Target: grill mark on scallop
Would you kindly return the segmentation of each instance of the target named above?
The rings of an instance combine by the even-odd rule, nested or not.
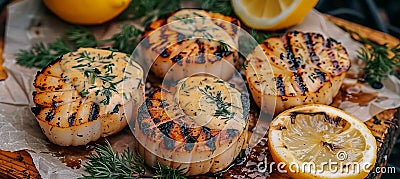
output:
[[[46,116],[45,120],[49,122],[52,120],[53,120],[55,112],[54,108],[51,108],[48,112]]]
[[[216,136],[224,131],[219,130],[214,130],[204,126],[194,126],[187,121],[192,120],[188,116],[180,114],[173,116],[174,114],[166,114],[166,108],[171,106],[165,100],[161,100],[162,98],[161,93],[170,93],[167,91],[165,91],[158,88],[151,93],[142,106],[146,106],[146,112],[139,112],[138,120],[140,128],[146,135],[150,135],[149,131],[155,128],[163,134],[162,142],[165,149],[169,150],[173,150],[176,145],[176,142],[180,142],[184,143],[184,149],[187,151],[191,151],[197,142],[205,142],[205,145],[212,151],[216,150],[217,145]],[[233,138],[232,133],[230,133],[229,137]],[[173,110],[179,110],[174,108],[173,108]]]
[[[296,32],[289,32],[281,37],[272,37],[266,40],[260,45],[264,53],[259,54],[254,50],[246,59],[249,65],[254,68],[246,68],[246,77],[253,95],[258,105],[263,108],[268,108],[265,103],[261,104],[261,100],[274,96],[277,101],[277,105],[274,112],[281,112],[289,107],[302,104],[315,103],[329,104],[332,100],[332,97],[336,95],[339,89],[344,77],[350,66],[350,62],[345,48],[338,42],[329,37],[325,39],[321,34],[315,33],[306,33],[294,31]],[[279,75],[282,75],[284,86],[284,90],[280,84]],[[262,88],[271,84],[278,85],[274,88],[267,88],[263,90]],[[268,69],[269,65],[263,65],[268,62],[273,69]],[[264,75],[266,71],[269,75]],[[285,93],[284,97],[281,95]]]
[[[326,77],[326,73],[323,72],[318,69],[314,69],[314,71],[318,76],[318,78],[322,81],[320,82],[324,82],[323,83],[327,81]]]
[[[338,62],[336,57],[335,52],[333,49],[337,43],[334,39],[330,38],[329,37],[326,41],[325,47],[326,47],[328,51],[328,55],[330,59],[330,61],[333,66],[333,73],[336,74],[340,74],[342,70],[342,69]]]
[[[295,55],[294,56],[292,42],[291,40],[292,38],[291,34],[287,34],[289,35],[285,36],[285,45],[286,53],[287,53],[286,57],[290,66],[290,68],[293,72],[297,71],[300,66],[300,62],[301,63]]]
[[[76,118],[76,112],[74,113],[70,116],[68,118],[68,123],[70,127],[73,126],[74,126]]]
[[[198,58],[190,62],[198,64],[204,64],[208,62],[213,63],[222,59],[226,57],[235,55],[235,53],[229,50],[225,50],[219,45],[212,45],[211,41],[208,40],[190,39],[185,35],[179,32],[174,31],[167,28],[168,18],[175,14],[170,12],[165,19],[155,21],[149,25],[146,29],[146,31],[142,37],[142,39],[145,39],[144,47],[151,50],[153,52],[160,55],[160,57],[165,58],[174,62],[179,62],[180,66],[182,61],[174,53],[172,49],[179,45],[179,49],[186,49],[192,43],[197,43],[196,53],[191,56]],[[240,22],[236,19],[229,17],[221,17],[210,12],[211,16],[211,20],[218,26],[224,29],[232,37],[238,36],[238,27],[240,27]],[[212,48],[217,49],[214,53],[214,57],[209,57],[203,53]],[[150,35],[153,31],[158,31],[158,28],[161,28],[159,36]],[[181,57],[188,60],[189,55],[182,55]],[[232,24],[228,26],[225,26],[226,22],[227,21]],[[203,43],[207,40],[207,44]],[[168,44],[173,41],[175,43]],[[200,42],[204,44],[198,43]]]
[[[312,40],[313,36],[313,34],[311,33],[304,33],[303,38],[304,36],[304,41],[306,45],[308,53],[309,53],[309,57],[314,64],[318,63],[320,60],[319,56],[317,56],[316,52],[315,54],[314,44]]]
[[[297,73],[293,73],[295,81],[298,86],[298,87],[300,90],[302,95],[305,95],[306,92],[308,92],[308,89],[304,83],[303,79],[301,75]]]
[[[91,108],[90,106],[90,111],[88,120],[90,121],[97,120],[99,116],[99,114],[100,106],[96,103],[92,103]]]
[[[283,82],[282,76],[281,75],[277,77],[275,77],[276,85],[277,89],[279,93],[279,96],[285,96],[285,86]]]

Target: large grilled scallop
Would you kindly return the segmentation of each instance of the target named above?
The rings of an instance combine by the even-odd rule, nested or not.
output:
[[[166,17],[155,21],[150,24],[143,36],[142,46],[147,53],[145,55],[147,65],[151,66],[151,70],[157,77],[169,79],[178,80],[196,73],[210,73],[225,80],[230,79],[234,71],[234,66],[238,64],[238,58],[237,45],[238,41],[240,24],[237,19],[208,11],[195,9],[185,9],[171,13]]]
[[[318,103],[319,104],[330,104],[337,93],[350,66],[348,55],[344,47],[338,42],[331,38],[325,39],[321,34],[315,33],[306,33],[295,31],[286,33],[283,37],[274,37],[267,39],[254,50],[246,59],[247,67],[245,71],[250,90],[256,103],[264,110],[268,112],[273,113],[274,108],[271,102],[276,101],[275,114],[280,112],[288,108],[302,104]]]
[[[247,115],[249,108],[248,99],[228,83],[214,77],[198,76],[184,78],[174,87],[167,89],[158,89],[148,97],[139,110],[138,118],[135,123],[134,130],[135,137],[138,141],[138,149],[148,165],[154,166],[159,162],[164,165],[176,168],[186,169],[183,171],[188,175],[194,175],[220,171],[228,166],[236,157],[245,144],[247,137]]]
[[[143,72],[140,66],[131,60],[126,54],[103,50],[88,48],[82,48],[78,50],[64,55],[37,73],[34,83],[35,91],[33,94],[33,100],[36,106],[31,108],[42,130],[49,140],[54,143],[63,146],[73,145],[74,146],[87,144],[89,142],[116,133],[125,127],[127,123],[135,114],[135,112],[141,102],[144,94],[142,85]]]

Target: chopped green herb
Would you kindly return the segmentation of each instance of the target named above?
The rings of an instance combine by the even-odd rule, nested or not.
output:
[[[33,45],[32,49],[26,50],[19,50],[21,51],[16,54],[16,60],[18,64],[29,68],[42,68],[46,66],[52,62],[54,60],[71,51],[71,48],[64,42],[60,39],[58,39],[53,43],[52,43],[45,45],[44,43],[40,43]]]
[[[65,38],[58,38],[55,42],[47,44],[41,43],[35,44],[31,49],[27,50],[20,50],[16,55],[16,59],[18,64],[31,68],[42,68],[46,66],[54,60],[64,55],[81,47],[94,47],[100,45],[104,43],[112,43],[113,50],[127,53],[131,53],[136,46],[137,41],[142,31],[137,29],[134,25],[123,25],[120,33],[115,34],[112,38],[108,39],[100,40],[96,40],[93,34],[89,30],[84,27],[74,27],[67,30],[63,36]],[[92,60],[96,57],[89,59],[88,56],[90,54],[80,54],[82,59],[78,62],[85,59]],[[106,57],[112,59],[113,53]]]
[[[378,44],[371,41],[363,37],[356,32],[348,29],[343,26],[338,26],[340,27],[355,37],[359,41],[369,46],[369,48],[362,48],[359,52],[358,58],[365,62],[365,66],[362,68],[364,72],[364,79],[373,87],[378,89],[383,87],[382,80],[386,79],[390,75],[396,75],[399,79],[399,73],[396,72],[395,67],[400,68],[400,44],[392,48],[388,47],[387,44]]]
[[[95,37],[90,30],[81,26],[76,26],[78,27],[72,27],[67,29],[65,33],[65,38],[71,42],[75,47],[75,48],[86,47],[95,47],[98,45]]]
[[[232,5],[231,4],[231,0],[204,0],[202,1],[201,2],[201,7],[204,9],[210,10],[213,12],[220,13],[224,15],[230,16],[234,16],[235,15],[233,9]]]
[[[235,114],[227,109],[232,106],[232,104],[227,102],[223,101],[221,91],[217,91],[217,94],[214,96],[213,92],[209,91],[211,90],[211,88],[207,88],[207,85],[206,88],[202,89],[199,86],[198,88],[208,99],[212,100],[211,102],[215,103],[217,106],[217,108],[214,114],[214,116],[220,116],[228,119],[233,118],[234,115]]]
[[[97,145],[95,149],[96,154],[90,154],[88,158],[88,163],[84,164],[85,170],[91,175],[87,176],[83,176],[82,178],[137,178],[140,176],[145,174],[145,166],[143,158],[139,155],[129,150],[129,148],[125,150],[120,154],[113,151],[110,143],[106,140],[106,146]]]
[[[154,178],[177,179],[185,179],[186,177],[183,172],[184,169],[175,169],[159,164],[153,167],[155,174],[154,176],[145,175],[146,171],[146,167],[143,158],[139,154],[128,149],[125,150],[121,153],[114,152],[112,148],[110,143],[106,140],[106,146],[96,145],[95,149],[96,154],[90,154],[88,158],[88,162],[84,164],[85,169],[90,175],[85,175],[81,178],[89,179],[98,178],[123,178],[127,179],[140,178]]]

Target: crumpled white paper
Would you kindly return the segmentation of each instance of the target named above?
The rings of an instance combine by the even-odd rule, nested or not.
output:
[[[361,106],[357,103],[346,101],[340,103],[339,108],[343,109],[351,114],[355,116],[364,122],[370,119],[377,114],[385,110],[400,107],[400,80],[393,76],[389,76],[389,78],[383,81],[384,88],[377,90],[372,88],[366,83],[361,85],[361,90],[357,93],[377,93],[377,97],[371,101],[366,105]],[[357,74],[361,69],[360,65],[362,64],[357,57],[358,51],[363,45],[358,42],[353,40],[349,34],[338,27],[332,23],[326,20],[324,16],[320,13],[315,10],[307,15],[302,23],[290,29],[291,30],[297,30],[307,32],[317,32],[323,34],[326,38],[331,37],[342,43],[346,49],[348,53],[349,57],[351,61],[351,67],[348,73]],[[353,84],[355,84],[353,79],[345,79],[345,81],[353,81]]]
[[[54,157],[54,152],[47,146],[51,145],[41,131],[36,121],[30,111],[31,101],[31,94],[33,90],[33,79],[38,69],[28,69],[15,64],[15,59],[14,54],[21,49],[26,49],[30,48],[32,44],[39,42],[52,42],[59,36],[68,25],[55,17],[45,10],[40,0],[24,0],[8,7],[8,18],[6,28],[6,33],[4,55],[5,62],[4,63],[9,75],[7,80],[0,82],[0,150],[15,151],[26,149],[31,154],[34,163],[42,178],[76,178],[81,176],[85,173],[82,168],[78,169],[69,168],[56,157]],[[400,83],[398,79],[391,77],[384,83],[386,88],[374,92],[378,92],[381,97],[386,96],[385,100],[374,100],[366,106],[361,106],[347,102],[341,103],[340,107],[350,112],[364,121],[368,120],[374,115],[386,109],[400,107]],[[326,20],[321,14],[316,11],[312,11],[305,19],[303,23],[289,30],[294,29],[311,32],[318,32],[342,42],[348,51],[351,58],[355,59],[360,44],[352,40],[348,34]],[[109,139],[116,150],[134,146],[131,139],[132,135],[126,133],[110,137]],[[121,24],[117,23],[106,27],[96,27],[95,33],[96,37],[101,37],[106,38],[119,31],[117,27]],[[374,90],[365,85],[363,89]],[[353,61],[353,65],[359,62]],[[358,66],[351,66],[354,69]]]

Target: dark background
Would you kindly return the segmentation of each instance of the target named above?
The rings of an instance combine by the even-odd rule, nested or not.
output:
[[[400,39],[400,0],[319,0],[319,1],[315,8],[321,12],[322,12],[338,17],[372,28],[392,35]]]

